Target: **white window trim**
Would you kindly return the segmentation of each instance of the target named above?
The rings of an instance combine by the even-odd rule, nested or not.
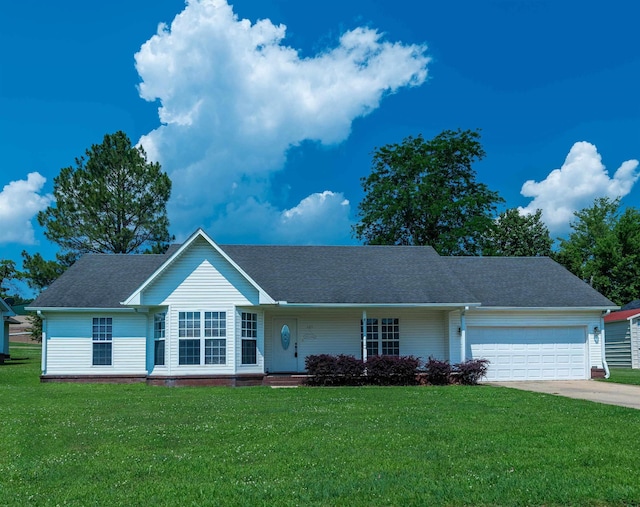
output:
[[[229,338],[227,334],[229,327],[229,311],[225,309],[199,309],[179,310],[177,313],[177,368],[184,368],[195,367],[214,368],[228,367],[229,363]],[[200,340],[200,358],[198,363],[194,364],[180,364],[180,342],[184,340]],[[198,336],[180,336],[180,313],[199,313],[199,327],[194,329],[198,331]],[[206,363],[206,340],[224,340],[224,363]],[[219,314],[224,314],[224,328],[210,328],[213,330],[224,331],[224,336],[206,336],[207,328],[205,327],[207,321],[206,314],[211,314],[218,313],[218,319],[209,319],[213,322],[220,321]]]

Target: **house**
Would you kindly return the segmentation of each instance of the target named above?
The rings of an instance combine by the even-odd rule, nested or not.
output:
[[[457,362],[471,358],[489,358],[489,379],[512,380],[539,379],[587,379],[603,370],[603,314],[617,306],[549,258],[440,257],[432,247],[376,246],[281,246],[219,245],[201,229],[163,255],[126,255],[92,254],[83,256],[29,306],[43,318],[42,381],[141,381],[165,385],[205,383],[235,385],[260,384],[266,374],[304,372],[306,356],[319,353],[348,354],[365,358],[373,354],[428,356]]]
[[[0,298],[0,313],[2,325],[0,327],[0,363],[3,363],[5,359],[10,359],[9,342],[9,328],[11,324],[16,322],[13,318],[16,314],[8,303]]]
[[[607,336],[606,345],[606,360],[611,367],[628,368],[640,368],[640,301],[634,301],[622,307],[620,311],[613,312],[605,316],[604,323]]]

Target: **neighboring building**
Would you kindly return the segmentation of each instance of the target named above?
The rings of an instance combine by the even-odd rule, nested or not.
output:
[[[360,357],[376,354],[431,356],[456,362],[470,358],[489,358],[489,379],[512,380],[539,379],[586,379],[603,368],[603,314],[617,306],[549,258],[523,258],[441,257],[430,247],[374,246],[220,246],[199,229],[182,245],[173,247],[164,255],[118,255],[96,254],[83,256],[32,303],[30,308],[43,316],[42,380],[147,381],[151,383],[222,383],[231,385],[261,383],[264,374],[304,372],[306,356],[319,353],[348,354]]]
[[[9,328],[11,324],[16,322],[13,318],[15,313],[9,304],[0,298],[0,313],[2,325],[0,327],[0,363],[3,363],[5,359],[10,359],[9,342]]]
[[[620,311],[610,313],[605,316],[606,344],[606,359],[610,367],[627,368],[640,368],[640,305],[640,301],[635,301],[624,306]]]

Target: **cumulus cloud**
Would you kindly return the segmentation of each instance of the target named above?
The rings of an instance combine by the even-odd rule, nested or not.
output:
[[[258,202],[253,196],[240,203],[230,203],[221,217],[212,225],[212,229],[225,231],[226,242],[244,242],[248,236],[256,243],[291,244],[324,244],[347,243],[350,238],[350,204],[343,194],[326,190],[319,193],[315,193],[305,198],[294,207],[284,210],[279,210],[267,202]]]
[[[174,182],[169,210],[172,223],[182,228],[192,229],[207,222],[223,223],[225,214],[246,211],[245,223],[255,207],[270,207],[270,177],[284,166],[288,149],[308,139],[329,145],[341,142],[349,136],[352,122],[376,109],[384,96],[405,87],[421,85],[427,77],[426,46],[388,42],[377,30],[359,27],[344,33],[334,46],[310,57],[301,57],[297,50],[284,44],[286,28],[267,19],[254,22],[239,18],[225,0],[190,0],[169,26],[161,25],[135,56],[136,68],[140,76],[139,93],[143,99],[160,102],[158,113],[163,125],[139,139],[151,159],[159,161]],[[313,225],[315,218],[310,213],[333,212],[333,192],[312,195],[290,210],[277,212],[292,223]],[[325,206],[318,205],[323,194]]]
[[[596,197],[608,197],[612,198],[623,197],[629,193],[639,176],[637,169],[639,164],[638,160],[624,161],[611,178],[602,161],[595,145],[584,141],[574,143],[561,168],[553,170],[543,181],[538,182],[531,180],[524,183],[521,190],[522,196],[534,198],[529,205],[519,209],[522,214],[532,214],[538,209],[543,209],[543,219],[552,233],[567,232],[570,223],[574,218],[574,211],[590,206]]]
[[[36,172],[28,174],[27,179],[14,181],[4,186],[0,195],[0,224],[2,224],[2,234],[0,234],[0,243],[15,243],[29,245],[35,243],[34,231],[31,221],[38,212],[45,209],[53,200],[51,195],[41,195],[41,191],[46,181],[44,177]]]

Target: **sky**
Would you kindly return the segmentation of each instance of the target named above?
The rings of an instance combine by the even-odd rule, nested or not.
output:
[[[303,2],[296,0],[113,0],[108,2],[24,0],[0,4],[3,25],[0,40],[0,259],[13,259],[20,267],[22,250],[52,258],[59,249],[45,238],[35,216],[53,202],[53,179],[106,134],[122,130],[168,173],[174,185],[168,207],[170,231],[180,242],[201,226],[218,243],[275,244],[358,244],[351,232],[363,194],[360,179],[369,175],[374,148],[402,142],[408,135],[432,138],[444,130],[480,129],[486,157],[474,166],[477,179],[506,199],[500,210],[517,207],[525,214],[540,208],[553,237],[567,236],[575,211],[591,205],[596,197],[622,197],[623,206],[640,207],[640,42],[637,35],[640,3],[630,1],[516,0],[366,0]]]

